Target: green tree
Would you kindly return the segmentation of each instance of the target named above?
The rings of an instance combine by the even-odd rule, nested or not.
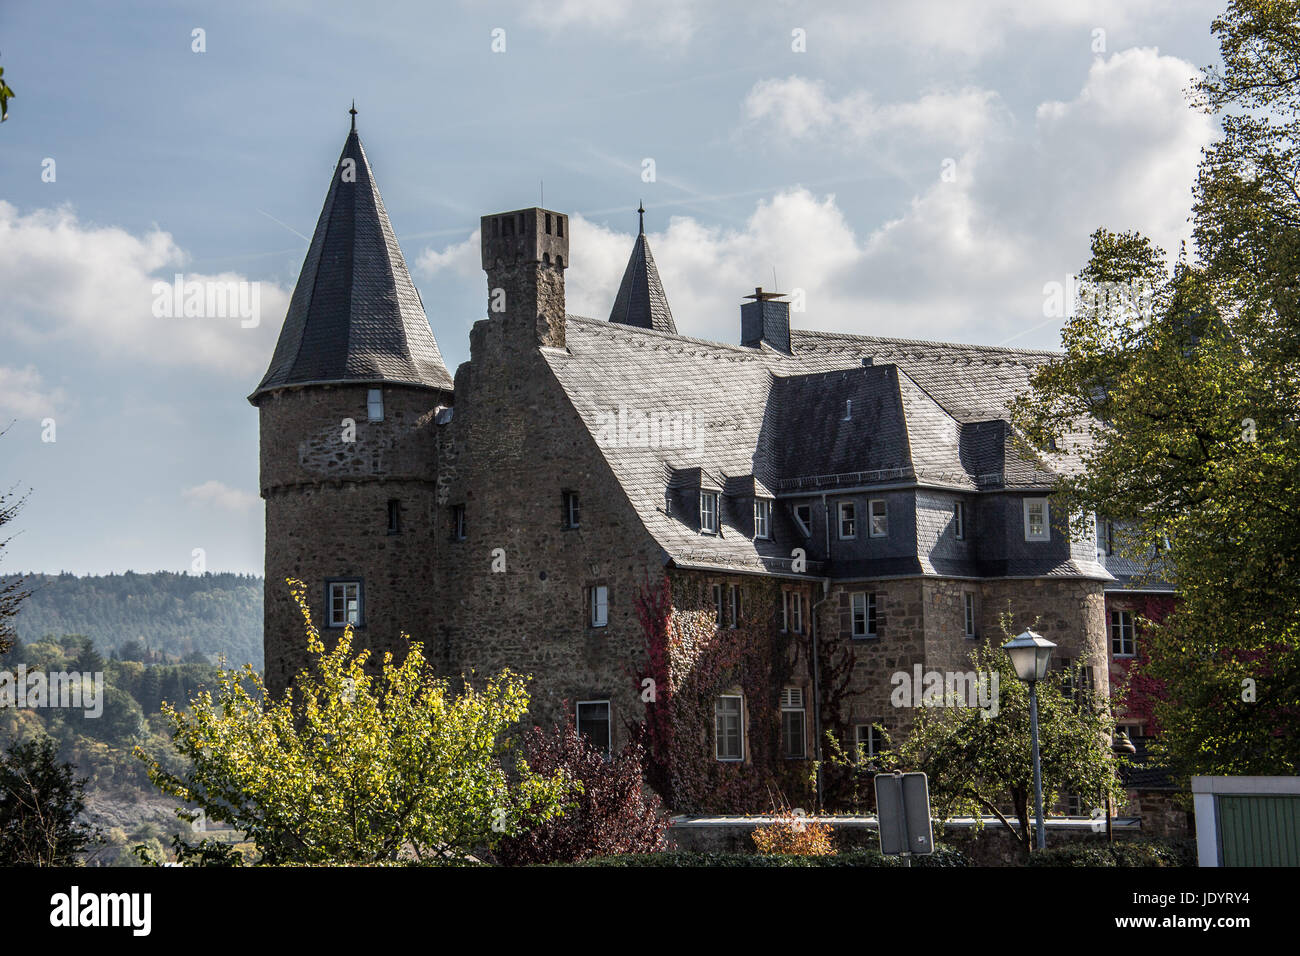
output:
[[[1300,767],[1300,738],[1290,731],[1300,713],[1300,313],[1300,28],[1300,4],[1292,0],[1238,0],[1212,25],[1222,52],[1222,68],[1206,68],[1195,92],[1195,104],[1220,118],[1224,136],[1204,155],[1192,207],[1196,256],[1167,267],[1165,254],[1138,234],[1100,229],[1093,235],[1091,259],[1080,275],[1084,306],[1064,325],[1062,358],[1042,368],[1013,410],[1016,423],[1038,447],[1071,442],[1090,430],[1092,443],[1081,451],[1084,468],[1060,481],[1057,498],[1074,514],[1100,513],[1131,528],[1120,550],[1145,561],[1155,554],[1179,587],[1180,605],[1158,628],[1152,626],[1150,676],[1164,680],[1170,698],[1155,709],[1163,732],[1155,747],[1175,773],[1292,774]]]
[[[367,671],[368,651],[353,654],[350,627],[328,652],[310,616],[302,582],[289,582],[303,615],[312,662],[280,700],[267,699],[260,677],[250,668],[219,671],[217,695],[201,691],[185,714],[170,705],[163,707],[177,751],[191,762],[189,768],[174,774],[137,749],[157,787],[203,810],[209,820],[228,822],[257,844],[264,863],[359,863],[397,860],[406,852],[429,862],[458,862],[477,847],[491,845],[504,835],[556,815],[572,786],[564,773],[538,776],[522,760],[505,767],[510,745],[505,732],[528,710],[524,679],[505,670],[478,691],[467,682],[460,696],[451,695],[447,682],[434,678],[417,641],[399,665],[386,653],[377,677]]]
[[[886,770],[924,771],[928,776],[933,810],[943,821],[955,816],[992,814],[1000,819],[1028,853],[1033,841],[1029,824],[1034,790],[1028,685],[1018,679],[1005,652],[988,642],[971,652],[971,666],[980,674],[997,675],[999,693],[997,714],[990,716],[981,708],[958,706],[926,706],[919,709],[912,730],[900,746],[879,756],[876,761]],[[1114,725],[1107,703],[1081,685],[1076,692],[1077,671],[1056,672],[1037,686],[1040,750],[1045,811],[1050,809],[1064,794],[1077,794],[1102,806],[1108,793],[1117,800],[1124,795],[1118,776],[1118,763],[1110,745]],[[1004,616],[1003,629],[1010,637],[1010,616]]]
[[[73,765],[58,761],[55,742],[46,737],[16,745],[0,757],[0,864],[14,866],[64,866],[75,864],[77,855],[97,838],[97,831],[83,821],[85,780],[75,779]]]

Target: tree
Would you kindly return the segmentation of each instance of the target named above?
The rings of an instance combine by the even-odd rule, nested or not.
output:
[[[540,822],[502,840],[495,853],[507,865],[578,861],[602,855],[654,852],[664,849],[667,824],[658,795],[644,783],[645,759],[643,747],[633,742],[610,760],[570,723],[547,732],[535,726],[527,737],[523,748],[528,765],[538,774],[558,774],[580,783],[580,791],[562,815]]]
[[[12,645],[16,637],[13,625],[21,602],[29,596],[29,591],[25,588],[22,576],[9,579],[0,578],[0,653],[6,652]],[[11,489],[6,493],[0,493],[0,553],[11,539],[5,535],[3,528],[15,518],[25,501],[25,497],[15,497],[15,492]],[[0,80],[0,89],[4,81]],[[0,437],[5,433],[1,430]]]
[[[944,821],[954,816],[991,814],[998,817],[1028,853],[1033,842],[1029,822],[1033,792],[1033,770],[1028,685],[1018,679],[1006,653],[989,642],[973,650],[970,660],[977,673],[998,676],[998,709],[992,717],[983,709],[943,703],[919,709],[911,732],[900,746],[875,758],[885,770],[923,771],[928,775],[933,811]],[[1118,762],[1110,746],[1114,725],[1105,701],[1099,700],[1085,687],[1077,687],[1078,671],[1055,672],[1037,686],[1042,782],[1045,808],[1051,808],[1063,794],[1076,794],[1103,804],[1107,793],[1119,800],[1124,792],[1118,778]],[[1003,631],[1010,637],[1010,615],[1003,615]],[[1008,812],[1018,822],[1018,829],[1008,820]]]
[[[1091,259],[1080,275],[1085,306],[1064,325],[1062,358],[1043,367],[1013,410],[1016,423],[1040,449],[1089,431],[1093,442],[1082,453],[1084,469],[1060,480],[1056,496],[1073,514],[1101,513],[1133,529],[1121,550],[1144,561],[1156,551],[1179,589],[1180,605],[1152,634],[1150,676],[1166,683],[1170,698],[1155,708],[1164,731],[1154,748],[1176,774],[1292,774],[1300,767],[1300,738],[1291,732],[1300,711],[1300,426],[1300,151],[1300,4],[1292,0],[1237,0],[1214,24],[1224,66],[1205,70],[1195,90],[1195,104],[1221,119],[1224,136],[1204,155],[1192,207],[1196,256],[1167,267],[1165,254],[1138,234],[1100,229],[1093,234]]]
[[[510,769],[503,764],[510,748],[504,732],[528,709],[525,679],[505,670],[476,691],[467,681],[460,696],[452,697],[446,681],[435,679],[418,642],[413,642],[400,665],[386,652],[378,677],[367,672],[368,651],[352,654],[352,629],[347,627],[329,652],[313,624],[301,581],[288,582],[303,614],[311,662],[281,699],[270,699],[252,667],[219,671],[216,696],[201,691],[186,714],[169,704],[163,707],[177,752],[190,761],[189,768],[174,774],[137,749],[157,787],[203,811],[210,820],[227,822],[256,844],[264,863],[362,863],[398,860],[406,851],[429,862],[458,862],[475,849],[557,813],[571,786],[562,772],[538,774],[520,760]]]
[[[0,863],[13,866],[65,866],[75,864],[77,855],[97,838],[97,831],[83,821],[85,779],[75,779],[73,765],[56,759],[57,747],[52,739],[45,737],[13,746],[8,753],[0,755]]]

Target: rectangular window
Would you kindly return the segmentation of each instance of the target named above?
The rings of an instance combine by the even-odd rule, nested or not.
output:
[[[1048,498],[1027,498],[1023,500],[1024,514],[1024,532],[1026,541],[1046,541],[1050,539],[1049,522],[1049,509]]]
[[[806,724],[803,689],[798,687],[784,689],[781,696],[781,743],[783,756],[788,759],[804,759],[806,755]]]
[[[576,706],[576,728],[578,733],[583,736],[607,758],[610,756],[611,738],[610,702],[606,699],[596,701],[579,701]]]
[[[570,529],[578,528],[580,516],[578,494],[573,491],[563,491],[562,498],[564,527]]]
[[[739,696],[719,696],[715,701],[715,756],[718,761],[743,761],[743,698]]]
[[[959,501],[954,503],[953,514],[953,526],[954,536],[956,540],[964,540],[964,503]]]
[[[723,626],[724,618],[724,610],[723,587],[721,584],[712,584],[712,595],[715,612],[715,625],[720,628]]]
[[[729,599],[728,603],[729,623],[730,628],[734,629],[738,627],[741,613],[741,608],[740,587],[734,584],[729,586]]]
[[[771,537],[771,499],[755,498],[754,503],[754,538],[759,539],[767,539]]]
[[[812,536],[811,515],[811,505],[805,504],[795,505],[793,513],[796,521],[802,534],[806,537]]]
[[[975,594],[972,592],[964,592],[964,633],[966,638],[971,639],[976,638],[976,623]]]
[[[797,591],[787,591],[784,596],[783,615],[783,631],[797,633],[803,633],[803,621],[802,594]]]
[[[860,724],[855,726],[855,746],[859,759],[866,759],[875,757],[887,749],[887,742],[884,734],[880,727],[874,724]]]
[[[1135,657],[1135,634],[1133,614],[1129,611],[1116,610],[1111,612],[1111,640],[1113,657]]]
[[[589,588],[590,598],[590,626],[595,627],[605,627],[608,622],[608,587],[604,585],[597,585]]]
[[[700,496],[700,523],[702,532],[711,533],[717,533],[718,527],[718,512],[719,494],[715,492],[701,491]]]
[[[848,540],[856,537],[856,508],[854,502],[841,502],[839,506],[839,537],[843,540]]]
[[[870,537],[884,537],[888,535],[887,502],[883,499],[871,499],[869,503],[870,527],[869,533]]]
[[[1114,554],[1114,526],[1112,521],[1107,519],[1097,519],[1098,551],[1100,556],[1110,556]]]
[[[462,541],[466,539],[466,506],[463,504],[452,505],[452,534],[453,540]]]
[[[876,592],[860,592],[852,594],[852,636],[856,638],[877,637],[876,600]]]
[[[362,621],[362,582],[353,580],[351,581],[334,581],[328,583],[329,605],[329,627],[359,626]]]
[[[384,420],[384,406],[382,389],[373,388],[368,390],[367,408],[369,421],[376,422]]]
[[[401,515],[400,502],[398,499],[389,499],[387,503],[388,534],[398,534],[401,530],[401,523],[400,519]]]

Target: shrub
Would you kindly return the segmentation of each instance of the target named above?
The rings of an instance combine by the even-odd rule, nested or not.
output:
[[[1197,861],[1194,840],[1155,842],[1123,842],[1101,845],[1076,844],[1053,848],[1031,854],[1027,862],[1028,866],[1074,867],[1170,867],[1195,866]]]
[[[751,835],[758,852],[767,855],[824,856],[836,854],[833,842],[833,830],[830,824],[807,819],[790,811],[777,814],[778,822],[756,828]]]
[[[581,791],[561,814],[502,838],[495,850],[498,861],[510,866],[558,862],[575,862],[599,855],[650,853],[666,848],[666,824],[658,795],[644,784],[645,752],[639,744],[632,743],[610,760],[570,723],[567,727],[557,727],[548,732],[536,727],[524,739],[524,760],[532,772],[549,778],[560,774],[581,784]]]
[[[886,856],[877,850],[848,850],[834,855],[813,856],[780,854],[757,854],[734,852],[698,852],[672,851],[649,854],[633,854],[592,858],[575,865],[603,867],[740,867],[744,868],[783,867],[901,867],[903,863],[899,857]],[[937,847],[933,855],[912,858],[913,867],[931,868],[963,867],[969,865],[964,855],[950,847]]]

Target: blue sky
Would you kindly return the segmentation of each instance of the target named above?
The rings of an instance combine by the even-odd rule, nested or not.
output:
[[[31,489],[0,571],[188,570],[199,547],[209,570],[262,571],[262,507],[257,495],[257,414],[245,399],[264,371],[347,129],[350,99],[385,202],[450,371],[467,358],[469,328],[487,309],[476,236],[479,215],[539,204],[571,214],[570,312],[607,316],[635,231],[638,200],[680,332],[736,342],[741,296],[760,285],[803,290],[807,306],[796,325],[871,334],[1053,348],[1061,318],[1044,314],[1044,287],[1079,270],[1095,227],[1140,229],[1174,252],[1183,238],[1198,151],[1216,134],[1212,121],[1185,106],[1182,92],[1196,69],[1218,59],[1209,25],[1222,3],[1032,2],[793,3],[591,0],[503,3],[56,3],[7,0],[0,7],[0,64],[17,95],[0,130],[0,424],[0,485]],[[258,282],[262,320],[156,318],[151,285],[176,275]]]

